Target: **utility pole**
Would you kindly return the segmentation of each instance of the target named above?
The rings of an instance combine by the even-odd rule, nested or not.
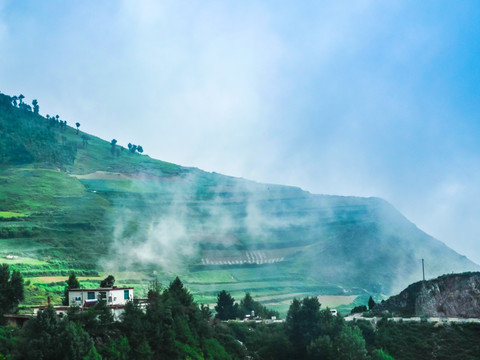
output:
[[[424,264],[424,260],[422,257],[422,267],[423,277],[423,281],[425,281],[425,277]]]

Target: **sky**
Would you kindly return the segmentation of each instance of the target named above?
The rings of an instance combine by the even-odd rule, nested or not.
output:
[[[0,0],[0,91],[9,95],[24,94],[26,103],[38,98],[41,114],[59,115],[71,125],[79,121],[81,130],[109,141],[114,138],[125,147],[129,142],[143,146],[145,154],[157,159],[261,182],[298,186],[312,193],[385,198],[421,229],[480,264],[480,12],[478,0],[377,1],[373,0],[319,1],[236,1],[88,0],[76,1],[54,0]]]

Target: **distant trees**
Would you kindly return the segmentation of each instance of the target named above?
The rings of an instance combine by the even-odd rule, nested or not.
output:
[[[18,271],[14,271],[10,274],[9,265],[7,264],[2,264],[0,267],[0,323],[4,321],[3,314],[12,312],[16,312],[19,302],[23,300],[24,298],[23,279],[21,275]]]
[[[360,305],[355,307],[351,310],[350,314],[362,313],[368,311],[367,306],[363,305]]]
[[[372,297],[371,295],[368,301],[368,306],[369,310],[372,310],[376,304]]]
[[[75,123],[76,129],[76,133],[78,136],[79,132],[80,123],[78,122]]]
[[[20,96],[12,96],[11,98],[11,102],[14,107],[17,107],[23,110],[30,111],[32,111],[32,106],[29,105],[23,102],[23,99],[26,97],[22,94],[18,95]],[[34,114],[38,114],[39,109],[38,102],[35,98],[32,102]],[[17,103],[18,100],[18,105]]]
[[[33,111],[35,114],[39,114],[39,107],[37,99],[33,99],[32,101]]]
[[[246,315],[252,315],[252,314],[261,318],[269,319],[273,316],[279,317],[279,313],[275,311],[268,309],[260,303],[253,299],[249,292],[247,292],[244,297],[240,302],[238,310],[238,317],[243,317]]]
[[[128,146],[129,151],[132,153],[134,153],[138,151],[139,153],[143,153],[143,151],[144,151],[142,146],[129,143]]]
[[[278,312],[268,309],[260,303],[254,300],[248,291],[240,302],[240,304],[235,303],[235,299],[229,293],[223,290],[217,294],[217,304],[215,308],[216,313],[215,317],[221,320],[227,320],[239,318],[242,319],[247,315],[268,319],[274,316],[279,316]]]
[[[228,293],[223,289],[217,296],[217,305],[215,306],[215,310],[217,313],[215,317],[220,318],[218,319],[223,320],[236,319],[238,312],[238,304],[235,304],[235,299]]]

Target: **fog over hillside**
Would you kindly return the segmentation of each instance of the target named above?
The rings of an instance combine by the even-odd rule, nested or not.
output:
[[[480,162],[479,134],[480,52],[479,3],[475,1],[454,2],[437,0],[389,2],[370,0],[284,2],[280,1],[240,2],[228,0],[219,2],[129,1],[102,2],[91,0],[66,3],[62,1],[0,0],[0,55],[0,77],[1,91],[13,95],[24,94],[26,103],[38,98],[41,114],[59,115],[71,125],[79,122],[82,130],[108,140],[117,139],[119,145],[141,144],[149,156],[169,162],[263,182],[298,186],[313,193],[384,198],[417,226],[475,262],[480,263],[480,229],[477,224],[480,213]]]
[[[477,265],[419,229],[385,200],[374,197],[352,197],[312,194],[297,187],[260,183],[169,163],[143,155],[133,147],[126,148],[71,127],[56,117],[43,117],[24,103],[20,104],[12,97],[0,93],[0,128],[4,136],[0,138],[0,176],[2,203],[0,211],[0,255],[26,276],[31,277],[35,286],[49,276],[57,280],[72,271],[85,276],[97,277],[106,272],[116,274],[124,284],[136,284],[142,291],[154,277],[165,283],[179,275],[198,299],[212,304],[220,287],[238,297],[250,292],[281,311],[286,311],[293,296],[333,295],[341,298],[340,305],[353,307],[352,300],[360,302],[371,294],[380,297],[391,294],[421,277],[421,259],[426,260],[428,277],[454,272],[479,270]]]

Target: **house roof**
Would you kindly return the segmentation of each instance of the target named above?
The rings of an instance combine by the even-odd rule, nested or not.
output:
[[[74,291],[78,292],[79,291],[85,292],[86,291],[106,291],[125,290],[132,290],[135,288],[131,287],[115,287],[111,288],[88,288],[70,289],[67,291],[71,292],[69,291]]]

